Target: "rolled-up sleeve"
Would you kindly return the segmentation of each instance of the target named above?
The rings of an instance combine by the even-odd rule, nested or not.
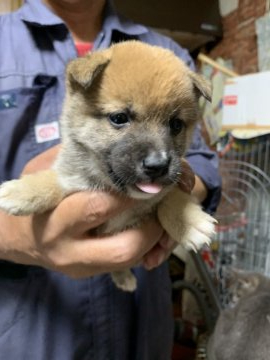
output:
[[[195,174],[203,181],[206,186],[208,190],[208,194],[205,200],[202,205],[205,210],[211,214],[215,212],[219,203],[221,196],[221,179],[218,168],[218,156],[216,152],[210,150],[206,144],[201,134],[200,126],[197,126],[194,132],[193,139],[191,146],[186,155],[186,158]]]

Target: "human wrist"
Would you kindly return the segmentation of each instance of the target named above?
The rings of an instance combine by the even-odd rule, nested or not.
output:
[[[38,258],[39,258],[38,252],[35,248],[33,238],[33,234],[31,228],[31,217],[18,217],[12,216],[0,211],[0,259],[3,260],[15,262],[17,263],[33,265],[39,262]]]

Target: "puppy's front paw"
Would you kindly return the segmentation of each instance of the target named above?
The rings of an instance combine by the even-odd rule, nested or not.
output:
[[[113,280],[117,287],[125,291],[133,292],[137,287],[137,282],[136,278],[130,270],[126,270],[126,271],[113,272],[111,275]]]
[[[19,179],[5,182],[0,187],[0,208],[10,214],[17,215],[29,215],[35,213],[42,213],[57,206],[60,202],[67,194],[63,190],[59,184],[57,175],[54,170],[50,170],[41,171],[37,173],[26,175]]]
[[[200,249],[204,245],[210,245],[211,239],[215,233],[215,225],[217,222],[213,217],[206,213],[196,204],[192,204],[194,206],[191,212],[193,216],[188,218],[187,229],[182,239],[181,244],[188,250],[192,250],[196,251]]]
[[[24,184],[21,180],[11,180],[1,185],[0,190],[0,209],[1,209],[10,214],[17,215],[27,215],[33,212],[34,203],[28,193],[27,189]]]
[[[201,248],[204,244],[209,244],[212,236],[215,232],[215,226],[216,220],[211,216],[204,212],[198,204],[196,204],[191,196],[183,192],[180,189],[176,188],[166,196],[158,207],[158,218],[163,227],[170,236],[172,238],[178,243],[183,245],[188,250],[192,249],[196,251]]]

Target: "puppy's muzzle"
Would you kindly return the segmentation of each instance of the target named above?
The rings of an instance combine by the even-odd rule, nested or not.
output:
[[[142,161],[142,169],[145,174],[153,179],[154,179],[158,178],[167,174],[169,170],[170,161],[171,161],[170,157],[164,152],[150,152]]]

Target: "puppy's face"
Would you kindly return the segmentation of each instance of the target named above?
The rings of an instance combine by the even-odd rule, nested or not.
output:
[[[118,44],[104,51],[95,53],[85,58],[78,59],[70,63],[67,70],[68,86],[68,92],[63,120],[64,132],[87,152],[93,155],[106,179],[111,185],[135,198],[144,198],[153,196],[177,181],[181,172],[180,160],[184,154],[198,117],[198,92],[202,93],[207,97],[211,97],[206,83],[197,75],[193,73],[170,51],[133,41]]]

